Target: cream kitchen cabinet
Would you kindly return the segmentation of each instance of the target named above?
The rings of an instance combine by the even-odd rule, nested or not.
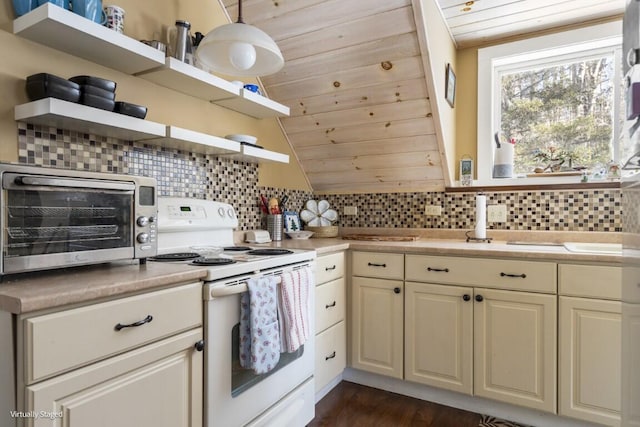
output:
[[[559,414],[611,426],[621,426],[620,414],[621,404],[621,360],[622,308],[620,300],[621,290],[621,268],[616,266],[596,266],[559,264],[559,271]]]
[[[405,309],[405,379],[434,386],[552,412],[556,411],[556,269],[554,263],[412,255],[406,255],[406,278]],[[523,292],[531,289],[538,292]]]
[[[318,393],[334,380],[341,375],[346,365],[346,302],[345,271],[345,252],[339,252],[320,256],[316,260],[316,302],[315,313],[316,317],[315,392]]]
[[[405,379],[411,381],[468,394],[473,394],[473,289],[468,287],[440,285],[412,282],[405,282]]]
[[[26,417],[18,420],[26,426],[41,427],[63,425],[71,427],[93,425],[99,420],[103,425],[128,427],[187,426],[194,427],[202,425],[203,361],[202,283],[193,283],[105,302],[61,311],[21,316],[17,319],[17,392],[19,410],[28,414],[47,414],[47,417]]]
[[[403,288],[404,254],[398,254],[363,252],[352,252],[351,304],[351,367],[397,378],[403,378]]]

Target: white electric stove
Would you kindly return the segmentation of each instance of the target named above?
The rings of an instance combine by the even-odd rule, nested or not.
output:
[[[279,276],[288,271],[314,267],[315,251],[285,250],[265,244],[240,247],[234,245],[233,231],[238,225],[237,215],[231,205],[207,200],[180,198],[158,198],[158,255],[155,262],[186,263],[196,265],[210,263],[204,285],[205,341],[205,427],[256,426],[304,426],[313,419],[315,411],[314,363],[315,309],[315,286],[311,286],[308,305],[311,337],[294,353],[281,353],[280,361],[273,370],[265,374],[257,374],[239,365],[239,333],[240,295],[247,290],[247,283],[250,279],[267,275]]]
[[[238,219],[233,207],[228,204],[209,200],[182,198],[160,197],[158,201],[158,256],[149,261],[157,261],[189,263],[208,267],[207,281],[256,272],[315,259],[315,252],[306,250],[274,248],[267,244],[244,246],[234,246],[233,230],[238,227]],[[221,254],[210,255],[220,249],[224,249]]]

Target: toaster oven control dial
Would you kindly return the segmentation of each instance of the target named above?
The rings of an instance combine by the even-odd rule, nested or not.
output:
[[[142,244],[150,242],[149,241],[149,234],[147,233],[139,233],[136,238],[138,242]]]
[[[143,227],[149,224],[149,220],[150,219],[145,216],[141,216],[137,218],[137,222],[136,220],[138,226]]]

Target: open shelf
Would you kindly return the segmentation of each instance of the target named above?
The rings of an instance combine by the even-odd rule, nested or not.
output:
[[[276,102],[270,99],[245,89],[240,89],[240,96],[218,101],[215,103],[229,109],[257,118],[280,117],[289,116],[290,112],[289,107]]]
[[[143,140],[160,136],[165,136],[165,125],[121,114],[53,98],[46,98],[15,106],[14,111],[15,120],[33,124],[49,126],[81,132],[127,140]]]
[[[240,153],[227,155],[223,155],[236,160],[253,163],[275,162],[280,163],[289,163],[289,156],[285,154],[268,150],[261,148],[255,147],[249,144],[242,144]]]
[[[142,78],[153,82],[159,85],[172,89],[199,99],[215,102],[219,100],[226,99],[239,96],[241,88],[223,79],[171,57],[166,57],[164,65],[159,67],[136,74]]]
[[[48,2],[34,10],[14,20],[13,25],[13,31],[16,35],[53,48],[129,74],[133,74],[163,65],[165,61],[164,53],[129,37],[107,28],[67,10]]]
[[[154,138],[143,141],[143,143],[178,149],[180,150],[208,154],[239,154],[241,151],[241,144],[227,139],[206,134],[170,125],[166,127],[166,136],[159,138]]]

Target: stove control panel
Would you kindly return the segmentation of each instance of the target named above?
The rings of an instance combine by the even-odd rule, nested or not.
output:
[[[185,231],[208,230],[225,229],[230,231],[238,226],[238,219],[233,208],[230,204],[215,201],[198,199],[165,197],[160,197],[158,200],[158,228],[159,232],[170,231]]]

